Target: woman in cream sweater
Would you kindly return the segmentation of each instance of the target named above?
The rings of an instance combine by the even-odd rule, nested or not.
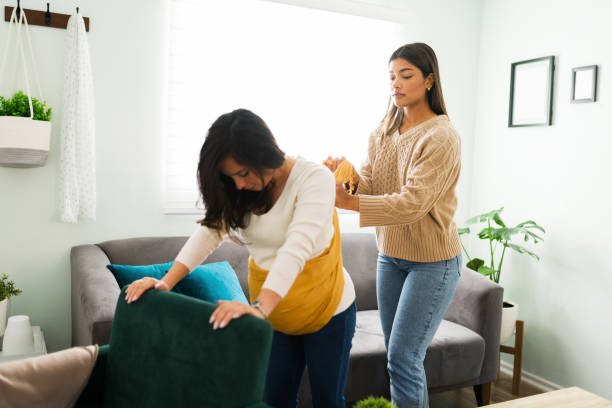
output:
[[[388,357],[392,401],[398,408],[413,407],[428,407],[427,386],[423,363],[427,349],[454,295],[461,269],[461,249],[455,223],[453,219],[457,205],[455,189],[460,173],[460,138],[446,114],[437,61],[434,51],[427,44],[415,43],[402,46],[393,53],[389,61],[390,88],[391,98],[387,113],[380,125],[370,136],[367,159],[359,175],[358,187],[355,195],[348,194],[341,183],[337,184],[336,207],[360,212],[360,227],[375,226],[379,251],[377,270],[377,297]],[[327,160],[332,172],[338,164],[337,160]]]
[[[275,407],[295,407],[299,384],[306,365],[308,369],[314,407],[326,408],[344,407],[344,389],[348,368],[349,353],[354,333],[356,316],[354,286],[342,263],[339,228],[334,207],[335,185],[333,175],[324,166],[298,158],[287,157],[278,147],[272,134],[262,119],[248,110],[239,109],[218,118],[210,128],[200,153],[198,180],[206,211],[205,217],[178,255],[172,267],[161,280],[146,278],[134,282],[128,287],[126,300],[133,303],[148,289],[169,290],[198,265],[220,244],[225,236],[247,246],[251,256],[249,260],[249,286],[251,305],[233,301],[220,301],[209,322],[216,329],[223,329],[233,320],[247,314],[269,320],[275,330],[266,381],[264,401]]]

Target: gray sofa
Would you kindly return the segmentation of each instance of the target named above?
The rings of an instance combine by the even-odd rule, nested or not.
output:
[[[427,352],[425,366],[430,392],[473,386],[479,406],[489,402],[490,384],[497,376],[503,289],[488,279],[471,270],[464,268],[453,300]],[[72,340],[74,346],[108,343],[116,303],[120,290],[113,276],[105,267],[108,263],[139,265],[167,262],[173,260],[185,242],[187,237],[160,237],[156,238],[137,238],[107,241],[99,244],[75,246],[71,250]],[[342,248],[344,265],[354,281],[357,307],[357,326],[350,357],[350,365],[345,394],[348,404],[373,394],[389,397],[389,380],[386,369],[387,360],[378,312],[375,290],[377,250],[374,236],[370,234],[342,234]],[[248,249],[232,243],[224,243],[211,254],[206,263],[226,260],[234,267],[246,296]],[[300,406],[310,406],[308,378],[305,374],[300,393]]]

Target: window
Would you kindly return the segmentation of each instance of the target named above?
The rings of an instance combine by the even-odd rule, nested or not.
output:
[[[358,168],[366,157],[368,136],[384,115],[389,94],[389,85],[387,60],[393,50],[407,41],[402,37],[402,25],[392,22],[259,0],[171,0],[168,106],[168,131],[165,150],[166,180],[165,212],[195,212],[199,195],[197,187],[196,171],[199,152],[209,126],[219,115],[238,108],[250,109],[263,118],[271,129],[281,147],[288,155],[298,155],[313,161],[321,161],[328,156],[344,155]]]

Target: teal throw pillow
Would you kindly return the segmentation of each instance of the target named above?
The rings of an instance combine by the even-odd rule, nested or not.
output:
[[[228,262],[218,262],[198,266],[172,289],[175,292],[214,303],[218,300],[235,300],[248,304],[235,272]],[[106,267],[112,272],[120,288],[138,279],[145,277],[152,277],[160,280],[172,266],[173,262],[163,264],[145,265],[124,265],[110,264]]]

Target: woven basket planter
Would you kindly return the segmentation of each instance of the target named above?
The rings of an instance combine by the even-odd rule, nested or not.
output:
[[[47,161],[50,145],[50,139],[52,127],[51,122],[45,121],[33,120],[29,118],[5,116],[0,116],[0,166],[22,168],[45,166]]]

